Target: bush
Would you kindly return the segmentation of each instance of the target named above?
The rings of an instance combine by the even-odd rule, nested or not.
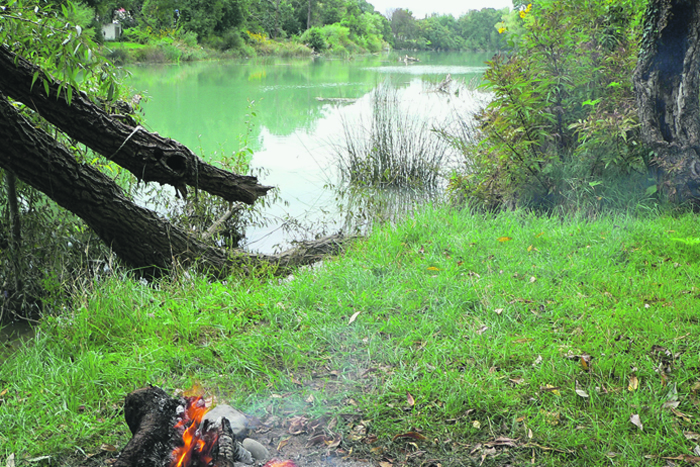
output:
[[[515,31],[510,38],[514,51],[508,55],[498,55],[488,63],[484,87],[493,93],[493,100],[478,116],[482,140],[463,151],[470,160],[472,173],[459,175],[453,188],[466,191],[466,196],[476,196],[490,206],[524,204],[549,206],[579,197],[572,190],[586,190],[597,185],[596,194],[603,188],[600,182],[611,183],[611,177],[645,178],[648,170],[648,155],[640,141],[631,77],[635,63],[642,7],[632,0],[614,4],[597,0],[586,0],[583,5],[565,0],[555,0],[515,13],[504,24]],[[563,177],[573,177],[581,183],[571,183]]]

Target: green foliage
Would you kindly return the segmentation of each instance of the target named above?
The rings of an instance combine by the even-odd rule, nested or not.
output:
[[[508,33],[508,22],[498,27],[508,35],[514,50],[511,54],[495,56],[488,64],[484,87],[493,93],[493,100],[479,116],[482,140],[479,145],[470,147],[467,156],[474,162],[473,173],[459,178],[461,187],[490,205],[524,203],[551,206],[571,197],[566,193],[574,189],[569,179],[561,178],[561,174],[582,182],[579,186],[588,187],[606,177],[645,178],[647,169],[646,156],[640,142],[631,78],[636,56],[636,39],[643,1],[631,0],[613,5],[607,1],[589,0],[583,3],[566,0],[553,0],[525,8],[508,16],[518,24],[518,32]],[[593,196],[600,196],[603,186]]]

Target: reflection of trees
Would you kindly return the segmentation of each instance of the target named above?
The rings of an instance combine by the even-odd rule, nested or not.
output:
[[[207,155],[219,150],[229,154],[238,148],[238,138],[247,132],[245,115],[249,113],[249,101],[255,101],[256,115],[248,141],[250,148],[259,149],[260,126],[265,126],[273,135],[288,135],[301,128],[310,132],[315,122],[323,116],[323,103],[317,97],[329,97],[358,98],[373,89],[372,72],[364,67],[379,65],[379,57],[371,57],[357,62],[315,60],[265,60],[240,63],[231,62],[197,63],[166,67],[141,67],[133,69],[131,84],[138,92],[144,90],[152,98],[145,104],[146,118],[152,129],[196,148],[201,145]],[[217,141],[218,147],[208,147],[208,141]]]

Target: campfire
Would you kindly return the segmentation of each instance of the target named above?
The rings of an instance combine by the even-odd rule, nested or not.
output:
[[[125,399],[124,416],[133,436],[113,463],[114,467],[233,467],[238,461],[246,464],[267,461],[264,467],[296,467],[290,460],[267,459],[269,453],[260,443],[247,437],[248,432],[246,417],[231,406],[223,404],[210,407],[201,395],[193,395],[171,398],[161,388],[149,387],[134,391]]]

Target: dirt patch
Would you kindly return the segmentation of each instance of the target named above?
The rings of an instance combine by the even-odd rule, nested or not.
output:
[[[293,460],[298,467],[326,467],[330,466],[347,467],[372,467],[373,463],[366,459],[352,458],[343,446],[342,437],[335,429],[336,419],[324,417],[316,419],[310,419],[304,416],[296,416],[286,419],[282,419],[276,416],[270,416],[263,420],[252,419],[250,437],[261,443],[268,449],[271,458],[286,459]]]

